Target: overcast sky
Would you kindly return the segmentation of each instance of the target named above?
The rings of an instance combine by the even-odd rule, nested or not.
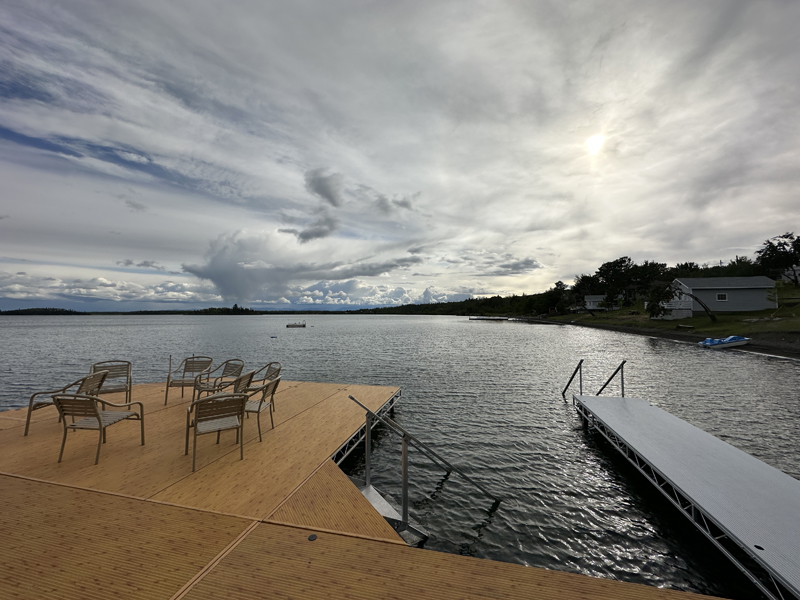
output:
[[[642,260],[714,262],[752,253],[767,238],[800,228],[800,3],[785,1],[552,2],[536,1],[285,1],[119,0],[52,2],[4,0],[0,5],[0,309],[53,305],[92,311],[243,305],[261,309],[330,308],[463,299],[472,295],[537,293],[622,256]]]

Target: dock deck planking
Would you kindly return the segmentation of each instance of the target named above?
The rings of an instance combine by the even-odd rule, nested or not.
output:
[[[586,576],[412,548],[392,543],[359,539],[336,534],[318,533],[312,542],[308,531],[261,522],[249,535],[187,593],[183,600],[196,600],[221,597],[242,600],[265,597],[314,599],[343,598],[371,600],[377,598],[404,600],[409,598],[464,599],[507,599],[572,600],[590,598],[600,600],[686,600],[709,597],[627,583],[592,578]]]
[[[320,468],[274,511],[268,517],[268,521],[286,524],[294,524],[305,527],[338,531],[344,531],[366,537],[404,544],[403,540],[378,512],[374,510],[367,500],[333,461],[328,460]]]
[[[0,548],[0,598],[71,598],[117,598],[125,600],[168,599],[251,525],[252,521],[229,516],[174,507],[54,484],[0,475],[0,530],[4,533]]]
[[[575,396],[576,402],[642,458],[665,480],[684,496],[741,548],[800,598],[800,503],[800,481],[700,429],[640,399],[632,398]]]

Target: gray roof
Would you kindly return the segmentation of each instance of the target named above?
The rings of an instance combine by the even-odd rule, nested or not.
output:
[[[699,278],[678,278],[674,279],[689,288],[693,290],[700,289],[732,289],[773,288],[775,285],[775,281],[765,276],[755,276],[751,277],[721,277]]]

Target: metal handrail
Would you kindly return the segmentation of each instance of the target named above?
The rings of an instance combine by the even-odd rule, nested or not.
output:
[[[501,499],[488,491],[481,485],[462,472],[460,469],[452,465],[426,445],[400,426],[394,421],[388,417],[383,417],[367,408],[352,396],[348,396],[351,400],[357,404],[367,412],[367,416],[378,420],[403,439],[404,444],[411,442],[426,456],[446,470],[448,474],[453,470],[497,503]],[[404,496],[407,492],[407,486],[404,485]],[[405,463],[406,455],[404,452],[403,457]],[[408,505],[405,501],[403,505]]]
[[[580,373],[579,380],[580,385],[579,386],[581,396],[583,392],[582,383],[582,363],[585,361],[582,358],[577,365],[570,378],[569,381],[562,392],[562,396],[566,403],[566,392],[574,379],[576,374]]]
[[[606,382],[595,395],[599,396],[601,393],[608,385],[611,382],[618,372],[620,372],[621,380],[621,396],[625,398],[624,375],[624,366],[627,361],[623,360],[622,362],[613,373]]]

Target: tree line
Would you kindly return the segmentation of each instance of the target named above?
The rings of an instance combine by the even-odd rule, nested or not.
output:
[[[786,274],[799,286],[798,271],[791,268],[800,265],[800,238],[790,232],[765,240],[752,259],[745,256],[738,256],[726,263],[700,265],[694,262],[679,263],[671,267],[664,263],[647,260],[639,264],[626,256],[604,263],[592,274],[579,274],[570,286],[559,280],[551,289],[539,294],[505,297],[497,296],[450,303],[408,305],[364,310],[358,312],[395,314],[503,315],[508,316],[553,314],[566,314],[571,308],[582,306],[586,295],[602,295],[607,305],[629,306],[640,299],[645,299],[653,313],[657,313],[661,302],[669,301],[676,294],[670,283],[677,278],[718,277],[745,277],[762,275],[777,279]]]

